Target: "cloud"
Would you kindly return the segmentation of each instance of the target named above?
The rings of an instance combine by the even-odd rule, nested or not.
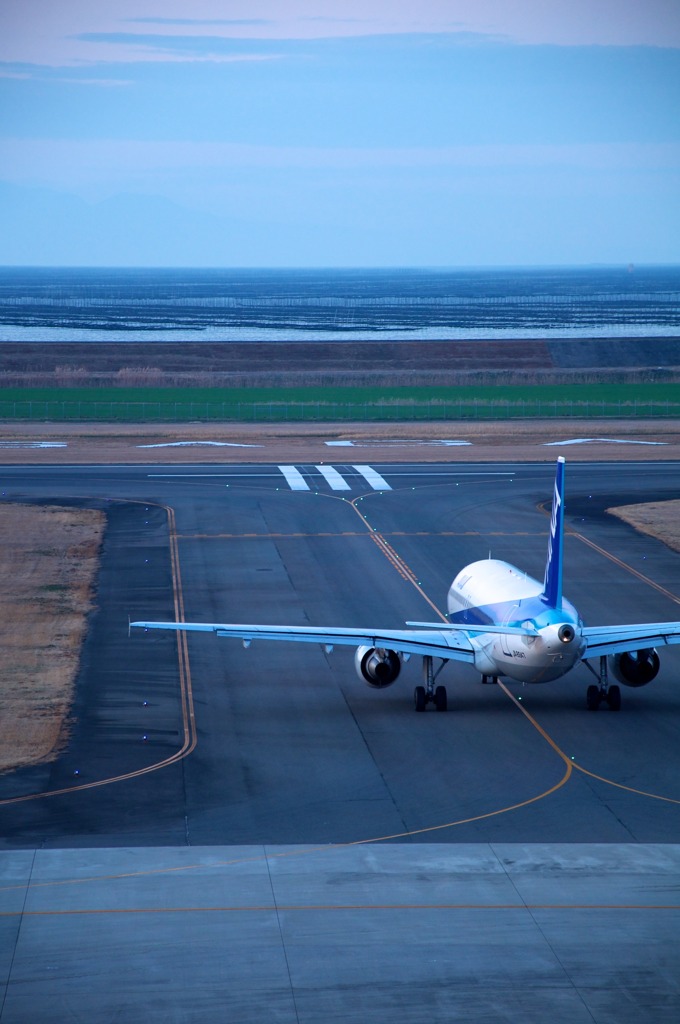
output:
[[[4,135],[23,137],[161,140],[267,146],[280,150],[427,150],[433,154],[448,146],[666,142],[680,140],[680,126],[674,106],[680,83],[680,50],[565,48],[461,45],[457,36],[399,36],[303,41],[248,41],[179,36],[172,42],[174,63],[153,52],[160,39],[154,32],[138,37],[148,46],[147,59],[58,68],[5,65],[5,72],[12,75],[34,74],[37,81],[26,85],[19,77],[2,81]],[[112,85],[132,81],[134,89],[73,87],[76,80],[103,81]],[[130,50],[110,34],[105,45],[121,58]]]
[[[156,17],[137,17],[133,18],[121,19],[126,23],[149,24],[169,26],[192,26],[252,27],[276,24],[271,19],[255,19],[251,18],[235,19],[211,18],[178,18]]]
[[[78,36],[78,41],[105,46],[108,52],[114,53],[118,50],[118,61],[126,63],[159,61],[168,62],[206,61],[214,62],[259,61],[278,59],[282,54],[275,52],[264,52],[268,44],[251,40],[237,40],[217,35],[199,35],[169,36],[160,34],[118,33],[86,33]]]
[[[393,34],[398,35],[461,32],[480,37],[501,38],[520,45],[597,46],[637,46],[680,47],[680,5],[674,0],[556,0],[540,3],[534,0],[476,0],[432,0],[416,6],[411,0],[330,0],[320,16],[317,0],[258,0],[257,17],[253,17],[253,0],[229,0],[229,18],[224,17],[224,0],[145,0],[143,14],[139,11],[139,0],[119,0],[114,4],[82,0],[3,0],[0,10],[0,61],[56,66],[119,59],[105,42],[94,43],[94,37],[117,32],[122,25],[156,25],[169,37],[190,27],[212,27],[221,37],[264,40],[302,39]],[[140,59],[134,41],[129,59]]]
[[[235,261],[216,235],[229,236],[227,224],[241,223],[238,252],[257,260],[362,260],[361,252],[392,262],[505,262],[513,246],[518,260],[554,259],[559,250],[600,260],[620,246],[627,260],[678,251],[680,124],[676,111],[680,82],[680,7],[676,0],[587,0],[552,0],[544,5],[526,0],[431,0],[419,6],[404,0],[288,0],[192,0],[116,0],[116,5],[89,0],[3,0],[0,4],[0,95],[4,129],[0,181],[45,190],[40,209],[61,208],[63,216],[49,218],[52,234],[30,221],[31,199],[22,204],[28,226],[12,252],[85,253],[92,238],[103,253],[103,232],[125,213],[129,225],[138,215],[148,261],[164,257],[173,227],[163,228],[164,215],[174,221],[177,237],[173,260],[181,260],[182,234],[194,239],[193,258],[209,243],[212,259]],[[64,197],[84,203],[91,232],[86,238]],[[118,231],[115,251],[120,259],[135,247]],[[126,204],[89,209],[127,194]],[[268,247],[268,231],[278,231],[276,247]],[[257,246],[248,231],[259,231]]]
[[[76,68],[62,68],[56,69],[44,66],[0,64],[0,79],[42,82],[63,85],[76,85],[80,87],[109,88],[129,87],[135,84],[132,78],[114,78],[109,76],[108,72],[102,72],[101,77],[95,77],[96,67],[87,66],[87,71],[80,75],[76,74]]]

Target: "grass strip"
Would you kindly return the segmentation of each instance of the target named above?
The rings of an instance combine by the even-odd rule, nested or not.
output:
[[[622,418],[677,417],[680,413],[680,384],[666,383],[605,384],[502,386],[410,387],[184,388],[24,388],[4,389],[0,392],[0,419],[43,421],[160,422],[218,421],[245,422],[287,422],[437,420],[537,418]]]

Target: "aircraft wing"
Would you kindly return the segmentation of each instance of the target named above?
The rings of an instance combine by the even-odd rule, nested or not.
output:
[[[377,630],[353,628],[323,627],[302,627],[238,624],[136,621],[130,623],[130,627],[184,631],[212,632],[219,637],[241,638],[247,646],[254,640],[282,641],[316,643],[330,648],[336,645],[363,646],[393,650],[399,653],[424,655],[473,663],[474,658],[473,648],[465,631],[457,629],[427,630]]]
[[[592,657],[634,651],[663,645],[680,643],[680,622],[663,622],[653,623],[582,628],[582,635],[586,642],[586,649],[582,656],[583,660]]]

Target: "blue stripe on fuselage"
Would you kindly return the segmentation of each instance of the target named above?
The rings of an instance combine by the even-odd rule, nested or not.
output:
[[[512,600],[479,606],[473,606],[453,613],[449,612],[447,618],[452,625],[466,627],[474,631],[474,625],[504,625],[516,628],[527,622],[538,629],[553,623],[569,622],[578,623],[580,620],[575,608],[564,598],[560,609],[547,608],[541,594],[519,600]]]

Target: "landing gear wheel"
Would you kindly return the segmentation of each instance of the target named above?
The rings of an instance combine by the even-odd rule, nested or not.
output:
[[[592,711],[599,709],[600,699],[600,692],[597,685],[593,684],[589,686],[588,685],[586,697],[587,708]]]
[[[414,692],[414,707],[416,712],[425,712],[427,700],[425,687],[421,686],[416,686]]]
[[[621,693],[618,685],[613,685],[609,687],[606,699],[611,711],[619,711],[621,706]]]
[[[445,686],[438,686],[435,690],[434,697],[434,701],[437,712],[447,712],[447,692]]]

